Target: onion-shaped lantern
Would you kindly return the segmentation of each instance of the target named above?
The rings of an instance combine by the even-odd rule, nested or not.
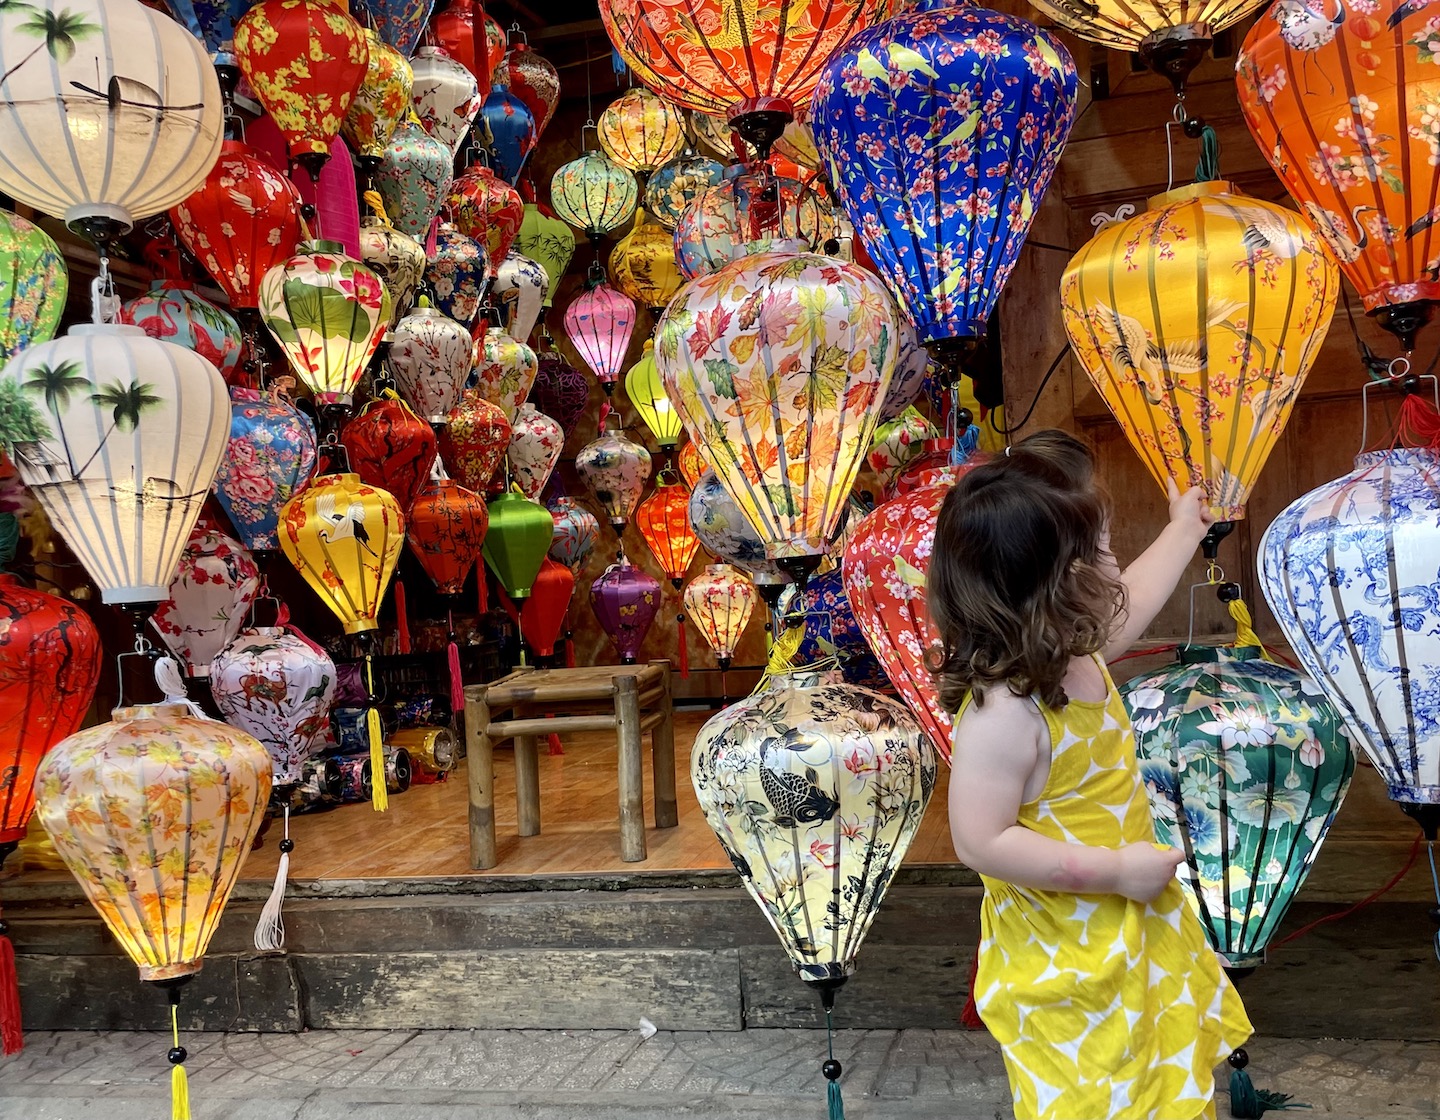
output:
[[[683,275],[690,280],[754,252],[768,251],[777,241],[801,243],[805,249],[819,249],[836,231],[833,210],[812,191],[793,179],[776,175],[764,164],[757,169],[742,171],[703,191],[682,213],[674,233],[674,256]]]
[[[1287,667],[1262,659],[1262,649],[1184,646],[1179,650],[1179,663],[1163,671],[1138,677],[1120,687],[1135,727],[1136,744],[1159,843],[1185,851],[1179,875],[1211,945],[1227,968],[1245,969],[1263,964],[1266,948],[1303,883],[1345,795],[1354,769],[1354,757],[1340,715],[1311,680]]]
[[[477,391],[467,390],[462,394],[460,402],[448,415],[446,424],[439,431],[439,450],[446,468],[465,488],[483,494],[509,446],[512,427],[503,409],[481,397]]]
[[[636,87],[628,90],[609,104],[598,119],[597,134],[602,150],[616,164],[634,173],[648,174],[679,154],[686,141],[685,119],[681,110],[648,89]]]
[[[549,657],[554,655],[556,645],[564,629],[575,586],[575,575],[569,567],[547,557],[534,580],[530,597],[524,601],[519,612],[519,622],[522,635],[536,656]]]
[[[610,256],[610,277],[616,287],[638,304],[647,308],[657,315],[683,285],[685,279],[677,265],[673,236],[658,224],[645,221],[643,212],[637,212],[633,229],[617,243]]]
[[[524,101],[502,85],[497,84],[490,91],[472,128],[488,151],[494,172],[500,180],[512,186],[517,182],[531,153],[538,142],[539,133],[536,119]]]
[[[65,307],[68,285],[68,273],[59,248],[44,230],[23,218],[0,209],[0,363],[5,362],[30,345],[53,339]]]
[[[881,423],[895,419],[905,412],[923,391],[931,365],[929,353],[921,344],[913,326],[904,312],[896,310],[900,328],[899,345],[896,368],[880,414]]]
[[[816,569],[869,446],[895,363],[898,325],[893,303],[874,274],[832,258],[775,251],[744,258],[687,285],[668,308],[657,330],[656,359],[666,390],[702,454],[766,543],[767,553],[795,573]]]
[[[493,499],[489,504],[490,524],[483,543],[483,557],[507,596],[514,601],[528,598],[554,536],[554,520],[546,508],[512,490]]]
[[[397,229],[418,240],[425,239],[433,221],[440,209],[453,177],[453,154],[446,143],[431,136],[413,113],[395,132],[385,150],[375,181],[388,215]]]
[[[622,664],[634,664],[661,604],[661,585],[646,572],[634,567],[623,555],[618,562],[609,566],[591,585],[592,606],[596,617],[614,645]]]
[[[651,456],[644,446],[629,439],[621,432],[607,428],[596,440],[586,446],[576,455],[575,468],[581,481],[602,509],[618,535],[633,515],[650,474]]]
[[[489,513],[482,497],[448,479],[429,481],[412,507],[408,521],[408,537],[410,550],[442,595],[456,595],[460,593],[470,572],[480,558],[489,523]]]
[[[373,29],[366,29],[364,33],[368,52],[367,70],[343,123],[341,133],[356,155],[361,167],[372,171],[378,167],[396,130],[408,117],[412,105],[413,73],[408,59],[395,48],[383,42]]]
[[[377,192],[366,192],[365,198],[370,210],[360,226],[358,244],[361,260],[379,276],[391,298],[391,314],[388,326],[392,329],[411,311],[415,301],[415,294],[424,275],[427,259],[424,247],[418,240],[394,226],[384,210],[381,196]]]
[[[538,358],[532,348],[500,329],[490,329],[480,343],[479,357],[474,370],[473,385],[485,399],[497,404],[513,424],[516,411],[529,395],[538,369]]]
[[[554,114],[560,99],[560,77],[555,66],[524,43],[517,43],[505,54],[500,71],[503,76],[503,84],[526,105],[534,118],[537,135],[543,133]]]
[[[167,599],[158,607],[151,621],[167,647],[188,673],[198,677],[207,677],[212,659],[234,640],[260,588],[259,569],[249,551],[237,540],[202,522],[195,527],[185,548]]]
[[[173,280],[156,280],[147,292],[123,304],[117,317],[118,322],[139,327],[150,337],[172,342],[195,352],[215,366],[228,383],[234,379],[242,357],[243,341],[239,325],[229,313],[197,294],[187,282]]]
[[[537,410],[533,404],[525,403],[517,409],[512,419],[512,433],[507,455],[513,482],[528,499],[538,501],[558,462],[564,446],[564,433],[558,422]]]
[[[1200,484],[1220,520],[1238,519],[1324,340],[1339,289],[1339,277],[1313,231],[1288,209],[1242,195],[1227,183],[1198,183],[1152,199],[1147,212],[1098,233],[1068,265],[1061,284],[1062,317],[1076,355],[1160,487],[1173,479],[1182,491]]]
[[[430,262],[425,273],[425,284],[434,294],[437,309],[469,328],[473,325],[479,312],[490,265],[490,259],[482,243],[460,232],[448,222],[439,223],[435,249],[430,255]]]
[[[663,165],[648,178],[643,201],[646,209],[665,230],[673,232],[686,208],[704,191],[722,181],[724,168],[721,164],[703,155],[688,153],[676,157]]]
[[[775,563],[767,558],[764,541],[713,471],[702,463],[700,476],[693,486],[689,503],[689,518],[701,545],[714,556],[743,569],[760,584],[777,588],[787,580]]]
[[[317,435],[310,419],[279,394],[233,387],[231,396],[229,441],[214,482],[215,495],[247,550],[273,550],[279,547],[277,531],[280,508],[309,482],[317,462]]]
[[[553,174],[551,185],[551,203],[556,215],[595,241],[624,225],[634,214],[638,199],[638,183],[632,173],[614,163],[602,152],[589,152],[563,165]]]
[[[803,609],[807,617],[805,633],[792,659],[794,666],[813,665],[834,658],[838,663],[842,679],[847,683],[879,691],[890,691],[891,684],[859,626],[844,587],[841,569],[838,565],[809,580],[803,595]]]
[[[522,342],[528,340],[539,318],[549,292],[549,279],[545,270],[539,263],[512,250],[499,265],[491,285],[490,298],[493,306],[499,309],[506,332]]]
[[[890,489],[901,471],[924,452],[926,441],[938,439],[939,433],[928,419],[912,407],[906,409],[898,418],[881,423],[877,428],[867,458],[868,464],[878,477],[886,490]]]
[[[565,565],[575,572],[582,570],[593,550],[599,536],[599,523],[593,514],[567,497],[561,496],[555,500],[551,507],[554,527],[553,536],[548,555],[554,560]]]
[[[567,441],[574,432],[588,405],[589,383],[584,374],[572,366],[558,352],[540,353],[538,368],[530,399],[539,411],[553,418],[561,425]]]
[[[433,6],[433,0],[360,0],[359,6],[374,26],[380,38],[407,59],[413,54],[424,31]]]
[[[413,91],[413,106],[421,124],[431,136],[448,147],[452,156],[458,154],[472,123],[479,112],[482,102],[480,87],[471,73],[441,48],[434,46],[423,46],[417,50],[411,61],[414,76]]]
[[[472,366],[474,343],[469,331],[461,324],[429,306],[425,297],[421,297],[421,305],[396,324],[387,357],[387,366],[404,398],[431,424],[443,424],[458,401]]]
[[[753,613],[757,598],[753,582],[741,572],[727,564],[707,564],[705,571],[686,584],[683,600],[685,610],[712,650],[722,673],[727,672]]]
[[[406,515],[431,475],[437,456],[437,440],[431,426],[392,393],[383,398],[369,401],[359,413],[345,424],[339,435],[351,468],[364,484],[387,492]]]
[[[627,395],[662,451],[673,451],[683,433],[683,425],[666,392],[655,363],[653,339],[645,339],[642,356],[626,375],[625,387]]]
[[[663,573],[678,591],[701,544],[689,520],[690,491],[673,470],[661,470],[654,491],[638,505],[634,514],[636,526]]]
[[[497,267],[509,253],[523,219],[524,205],[519,193],[512,186],[486,167],[480,166],[470,169],[455,179],[445,197],[445,205],[453,223],[460,232],[485,244],[492,268]]]
[[[595,374],[608,396],[612,392],[621,370],[636,320],[636,306],[633,300],[609,285],[602,282],[588,287],[566,310],[563,322],[565,333],[580,356]]]
[[[537,262],[544,268],[549,281],[541,304],[544,309],[551,307],[560,282],[567,270],[574,253],[575,243],[574,234],[569,225],[534,203],[526,203],[523,218],[512,247],[514,251]]]

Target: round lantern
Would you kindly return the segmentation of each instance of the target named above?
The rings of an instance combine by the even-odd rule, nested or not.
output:
[[[239,541],[203,523],[195,527],[181,557],[176,577],[169,588],[169,598],[160,604],[151,620],[163,641],[189,674],[198,677],[208,676],[211,660],[235,638],[260,588],[260,575],[255,560]]]
[[[674,240],[671,234],[658,224],[646,222],[642,212],[637,211],[635,223],[631,231],[617,243],[610,256],[610,277],[617,288],[637,303],[658,314],[685,282],[676,262]]]
[[[582,570],[598,539],[599,523],[593,514],[583,507],[575,504],[570,498],[562,496],[556,499],[551,507],[553,522],[553,535],[548,554],[551,559],[563,564],[575,572]]]
[[[365,484],[357,473],[321,475],[282,509],[280,549],[341,622],[346,635],[361,635],[376,630],[378,609],[399,557],[405,530],[405,517],[394,496]]]
[[[363,263],[346,255],[338,242],[314,241],[301,244],[296,254],[267,272],[259,288],[259,310],[267,329],[280,346],[302,383],[314,393],[318,403],[347,403],[363,371],[373,355],[390,320],[390,298],[377,274]]]
[[[668,307],[657,331],[656,360],[667,391],[694,442],[766,544],[768,555],[796,572],[814,570],[833,531],[870,442],[895,363],[897,324],[893,303],[875,275],[830,257],[774,251],[743,258],[688,284]]]
[[[460,593],[470,572],[480,557],[489,522],[488,510],[482,497],[448,479],[429,481],[412,507],[408,519],[408,538],[411,551],[442,595],[456,595]]]
[[[195,718],[184,704],[116,708],[110,721],[71,735],[48,753],[38,772],[36,814],[59,855],[122,948],[139,967],[141,980],[166,981],[196,974],[264,816],[271,788],[271,761],[263,746],[248,734],[219,721]]]
[[[805,249],[818,249],[835,231],[833,211],[823,206],[815,194],[795,180],[775,175],[766,164],[755,170],[744,170],[701,192],[682,213],[674,233],[673,254],[684,277],[693,279],[749,254],[769,250],[777,241],[801,243]]]
[[[433,4],[433,0],[361,0],[360,7],[375,27],[381,39],[392,47],[403,57],[407,59],[413,54],[426,26]]]
[[[540,305],[545,309],[549,308],[573,256],[575,245],[574,233],[565,222],[544,211],[533,202],[524,205],[523,218],[512,246],[513,251],[537,262],[544,268],[549,281]]]
[[[78,730],[92,702],[101,669],[101,642],[93,622],[77,606],[59,597],[22,586],[12,575],[0,573],[0,772],[8,778],[0,787],[0,862],[25,835],[35,798],[34,777],[43,756],[53,745]]]
[[[214,482],[215,496],[247,549],[259,551],[279,548],[277,528],[280,508],[311,480],[317,461],[317,435],[310,419],[279,394],[232,387],[229,441]]]
[[[413,113],[395,132],[385,150],[375,181],[388,214],[398,230],[418,240],[426,238],[452,180],[453,155],[448,145],[430,135]]]
[[[333,661],[320,647],[279,626],[246,629],[216,655],[208,669],[215,703],[227,722],[255,738],[269,754],[273,786],[286,786],[301,782],[304,763],[323,746],[338,677]]]
[[[1352,8],[1318,3],[1274,10],[1254,23],[1236,60],[1240,107],[1257,144],[1360,295],[1365,310],[1399,338],[1408,352],[1440,297],[1440,278],[1434,265],[1440,253],[1435,197],[1440,187],[1440,135],[1434,117],[1435,93],[1426,71],[1435,60],[1430,22],[1424,7],[1400,0]],[[1236,15],[1260,5],[1245,2]],[[1262,235],[1260,244],[1277,251]]]
[[[625,389],[627,395],[662,451],[673,452],[683,432],[683,425],[666,392],[655,363],[653,340],[647,338],[643,344],[642,357],[626,374]]]
[[[635,510],[635,524],[665,576],[679,589],[700,545],[689,518],[690,492],[678,475],[663,470],[657,478],[656,488]]]
[[[415,302],[415,293],[424,275],[427,259],[424,247],[418,240],[394,226],[383,209],[383,203],[378,192],[367,192],[365,197],[371,208],[359,231],[360,259],[380,278],[391,298],[391,313],[388,325],[393,330],[402,318],[410,312]]]
[[[582,448],[575,458],[576,473],[610,521],[617,533],[621,533],[633,514],[649,477],[651,468],[651,457],[644,447],[615,430],[606,429],[598,439]]]
[[[529,395],[538,369],[538,358],[532,348],[499,328],[488,330],[480,345],[479,355],[471,380],[471,386],[477,389],[482,397],[500,406],[508,420],[514,421],[516,411]]]
[[[395,48],[383,42],[374,29],[366,29],[364,33],[368,57],[366,72],[341,127],[342,134],[357,156],[361,167],[373,170],[378,167],[396,130],[410,113],[413,89],[413,73],[408,59]]]
[[[304,166],[314,180],[329,157],[332,144],[367,74],[368,50],[362,28],[349,14],[344,0],[259,0],[235,26],[235,51],[240,69],[263,107],[287,140],[291,158]]]
[[[484,558],[506,594],[513,600],[528,598],[554,536],[554,520],[546,508],[512,490],[493,499],[489,504],[490,524],[483,543]]]
[[[723,177],[724,167],[719,163],[702,155],[687,153],[676,157],[663,165],[649,177],[643,199],[645,208],[665,230],[673,232],[687,206],[705,190],[720,183]]]
[[[523,101],[502,85],[495,85],[483,102],[480,114],[473,126],[473,131],[483,137],[495,173],[500,180],[512,186],[517,182],[528,158],[538,142],[539,133],[535,117]]]
[[[227,388],[214,366],[193,352],[146,336],[138,326],[85,324],[73,327],[65,337],[29,347],[0,371],[0,399],[9,403],[12,421],[4,434],[5,449],[26,485],[102,593],[102,602],[113,604],[158,603],[166,598],[184,547],[219,467],[231,425]]]
[[[583,232],[593,241],[624,225],[634,214],[638,198],[638,184],[633,174],[612,162],[603,152],[589,152],[563,165],[554,173],[551,183],[551,203],[557,216]]]
[[[752,616],[757,598],[753,582],[735,568],[723,563],[707,565],[704,573],[691,580],[685,588],[683,602],[685,610],[702,634],[716,657],[721,673],[727,672],[739,643]]]
[[[445,197],[445,206],[455,226],[460,232],[485,244],[491,266],[496,267],[507,257],[523,219],[524,205],[519,193],[487,167],[477,166],[455,179]]]
[[[472,326],[479,312],[489,269],[489,257],[482,243],[459,232],[452,224],[441,221],[436,238],[436,248],[430,253],[430,263],[425,272],[425,283],[434,294],[437,309],[467,327]]]
[[[467,390],[462,394],[460,402],[448,415],[446,425],[439,430],[439,450],[447,470],[465,487],[478,493],[484,493],[507,450],[511,434],[510,422],[501,408],[485,400],[475,390]]]
[[[499,309],[506,332],[522,342],[528,340],[539,318],[549,291],[549,280],[544,268],[538,263],[512,250],[500,263],[490,289],[490,298],[493,305]]]
[[[607,394],[611,393],[620,373],[635,325],[636,307],[631,299],[604,282],[591,286],[567,308],[563,322],[565,333],[580,356],[595,374]]]
[[[473,75],[439,46],[421,46],[410,61],[414,75],[413,92],[413,105],[421,124],[430,135],[448,148],[453,156],[458,154],[473,121],[480,111],[482,100],[479,87]]]
[[[828,60],[814,99],[812,126],[832,182],[867,252],[926,345],[954,369],[970,340],[982,335],[1054,171],[1076,112],[1077,80],[1075,64],[1061,42],[1026,20],[978,7],[926,0],[852,38]]]
[[[743,569],[759,582],[763,579],[772,585],[785,580],[778,566],[766,557],[764,542],[714,472],[702,465],[702,474],[693,486],[689,502],[689,519],[702,546],[714,556]]]
[[[688,486],[693,490],[697,487],[701,478],[708,469],[695,444],[687,441],[680,448],[677,463],[679,469]]]
[[[68,287],[68,275],[63,257],[55,243],[41,228],[8,211],[0,210],[0,364],[7,361],[29,345],[53,339],[64,310]]]
[[[1429,682],[1440,679],[1440,607],[1433,592],[1440,543],[1440,500],[1434,487],[1440,456],[1428,450],[1397,449],[1360,455],[1353,471],[1302,496],[1281,512],[1260,540],[1262,588],[1274,614],[1303,667],[1341,713],[1353,739],[1365,751],[1388,786],[1389,796],[1422,821],[1431,835],[1440,819],[1440,792],[1440,702]]]
[[[1264,0],[1160,0],[1143,6],[1127,4],[1122,0],[1095,0],[1082,6],[1059,0],[1032,0],[1037,8],[1061,26],[1090,41],[1127,53],[1138,53],[1150,68],[1174,82],[1180,91],[1189,72],[1210,52],[1215,34],[1239,21],[1263,5]],[[1322,16],[1318,5],[1293,18],[1299,21],[1297,35],[1326,35],[1328,20]]]
[[[172,342],[195,352],[215,366],[228,383],[235,377],[242,356],[243,340],[239,325],[229,313],[195,293],[189,283],[172,280],[158,280],[153,282],[148,292],[122,304],[117,317],[118,322],[139,327],[150,337]]]
[[[540,657],[554,656],[556,644],[562,634],[575,586],[575,577],[572,569],[547,557],[543,562],[541,569],[534,581],[531,595],[523,604],[518,615],[522,635],[535,654]]]
[[[879,478],[883,487],[888,490],[905,467],[923,453],[925,441],[939,439],[939,433],[928,419],[912,407],[906,409],[898,418],[881,423],[877,428],[866,461]]]
[[[558,422],[538,411],[532,404],[526,403],[517,409],[512,419],[512,433],[507,455],[513,481],[525,497],[537,502],[559,459],[564,445],[564,433]]]
[[[429,306],[425,297],[421,297],[421,305],[400,321],[394,330],[386,362],[400,392],[430,424],[446,424],[448,414],[456,406],[472,365],[474,346],[470,333],[463,325]]]
[[[1182,491],[1200,484],[1220,520],[1243,518],[1246,499],[1285,423],[1327,331],[1339,289],[1339,276],[1312,232],[1291,210],[1239,194],[1229,183],[1199,183],[1153,198],[1145,213],[1101,231],[1071,261],[1061,281],[1062,317],[1076,355],[1160,487],[1173,479]]]
[[[401,400],[391,394],[384,398],[369,401],[357,415],[343,426],[339,436],[352,470],[365,485],[386,491],[398,505],[403,515],[408,512],[430,476],[437,457],[437,440],[432,428]]]
[[[540,353],[537,373],[529,399],[541,413],[553,417],[561,426],[568,441],[588,407],[589,383],[583,374],[572,366],[557,352]]]
[[[560,100],[560,77],[555,66],[524,43],[514,45],[505,55],[499,72],[503,75],[503,84],[507,86],[511,93],[523,102],[534,118],[537,135],[543,133],[554,114]]]
[[[897,418],[908,409],[921,393],[924,388],[930,366],[930,354],[921,344],[913,326],[904,312],[897,309],[897,318],[900,328],[896,368],[881,410],[880,419],[882,424]]]
[[[596,617],[614,645],[623,665],[634,664],[660,606],[662,596],[659,583],[647,573],[634,567],[622,556],[618,563],[610,565],[591,585],[592,606]]]
[[[648,174],[680,153],[686,141],[685,118],[680,109],[643,87],[636,87],[626,91],[607,106],[598,119],[597,134],[602,149],[614,163],[634,173]]]
[[[201,185],[176,205],[169,215],[178,237],[226,294],[233,309],[256,309],[261,281],[270,269],[285,262],[295,251],[301,235],[300,197],[293,184],[255,151],[242,143],[226,140],[219,158]]]
[[[134,0],[38,0],[0,10],[0,84],[4,91],[4,111],[0,113],[0,192],[62,220],[70,227],[101,244],[129,231],[137,221],[161,212],[185,199],[201,185],[217,159],[223,137],[223,109],[216,72],[200,43],[174,20]]]
[[[1223,649],[1187,645],[1179,650],[1179,664],[1163,671],[1138,677],[1120,687],[1135,727],[1136,746],[1154,820],[1157,842],[1185,852],[1179,873],[1190,902],[1223,966],[1243,970],[1263,963],[1266,948],[1303,883],[1345,795],[1354,769],[1354,757],[1339,713],[1309,679],[1287,667],[1264,660],[1258,647]]]
[[[891,684],[859,626],[843,584],[841,568],[837,566],[810,580],[804,592],[803,609],[807,617],[805,634],[792,660],[795,666],[811,665],[830,658],[837,659],[842,677],[846,683],[880,691],[890,691]]]

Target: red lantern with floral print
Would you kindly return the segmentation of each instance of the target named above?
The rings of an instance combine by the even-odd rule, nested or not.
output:
[[[431,17],[430,28],[438,44],[453,58],[470,71],[482,89],[488,90],[492,83],[492,77],[505,52],[505,35],[496,22],[485,14],[483,4],[478,0],[455,0]]]
[[[487,246],[492,276],[511,248],[524,217],[524,203],[518,192],[485,166],[470,169],[453,181],[443,203],[456,229]]]
[[[488,510],[482,497],[449,479],[428,480],[410,511],[407,523],[410,550],[442,595],[458,595],[480,556],[489,521]]]
[[[522,42],[511,48],[504,58],[498,76],[502,78],[510,91],[529,108],[535,120],[537,135],[542,133],[554,115],[560,97],[560,81],[558,72],[554,65]]]
[[[477,390],[467,390],[463,395],[460,404],[448,414],[448,422],[440,431],[440,454],[447,470],[467,488],[478,493],[484,493],[508,448],[512,433],[511,425],[502,408],[484,399]]]
[[[437,441],[433,430],[397,397],[392,395],[367,404],[360,414],[345,424],[340,433],[340,440],[347,453],[350,467],[366,485],[389,491],[403,512],[407,514],[429,479],[437,457]]]

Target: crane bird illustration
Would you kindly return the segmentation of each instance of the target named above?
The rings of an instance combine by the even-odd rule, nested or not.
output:
[[[1316,230],[1342,265],[1352,263],[1359,258],[1368,246],[1370,233],[1359,217],[1365,213],[1379,213],[1378,208],[1371,206],[1357,205],[1352,210],[1349,225],[1358,235],[1358,240],[1352,236],[1343,217],[1308,200],[1302,205]]]
[[[378,556],[370,545],[369,535],[364,525],[366,511],[362,501],[351,500],[343,513],[336,509],[336,496],[332,491],[319,494],[316,503],[317,517],[326,524],[316,534],[327,546],[345,538],[353,538],[373,556]]]
[[[1306,83],[1305,93],[1309,93],[1306,65],[1312,60],[1314,53],[1333,42],[1345,21],[1347,13],[1343,0],[1337,0],[1335,15],[1327,16],[1323,9],[1323,0],[1277,0],[1269,14],[1279,25],[1281,39],[1293,50],[1301,53],[1302,80]],[[1335,89],[1334,82],[1322,71],[1333,93]]]
[[[1246,212],[1246,226],[1242,237],[1242,241],[1248,253],[1254,257],[1266,252],[1281,260],[1293,259],[1304,246],[1304,236],[1286,220],[1286,215],[1263,207],[1253,207]]]
[[[1205,341],[1200,338],[1177,338],[1158,344],[1150,339],[1141,321],[1102,304],[1096,304],[1104,337],[1102,349],[1109,361],[1127,372],[1139,386],[1148,403],[1161,404],[1167,382],[1173,377],[1192,376],[1199,373],[1207,359]]]

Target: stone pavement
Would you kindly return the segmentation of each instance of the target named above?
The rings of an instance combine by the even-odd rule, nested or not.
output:
[[[739,1032],[663,1032],[645,1040],[638,1031],[320,1031],[297,1034],[194,1034],[185,1036],[194,1120],[631,1120],[815,1118],[826,1115],[820,1067],[826,1041],[821,1030],[751,1030]],[[1009,1120],[1008,1094],[999,1053],[987,1035],[955,1031],[840,1031],[835,1052],[845,1065],[846,1116],[858,1120]],[[167,1035],[147,1033],[32,1032],[22,1055],[0,1061],[0,1120],[153,1120],[168,1113]],[[1258,1084],[1295,1094],[1328,1120],[1440,1118],[1440,1043],[1257,1038],[1249,1047]]]

